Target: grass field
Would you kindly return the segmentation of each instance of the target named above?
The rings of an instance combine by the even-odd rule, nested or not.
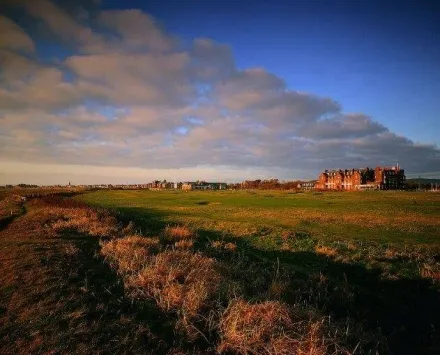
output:
[[[270,245],[285,230],[309,234],[320,240],[373,241],[403,245],[438,245],[440,241],[440,194],[430,193],[385,192],[337,193],[294,193],[271,191],[243,191],[207,192],[145,191],[135,190],[133,191],[99,191],[83,195],[79,198],[88,203],[118,210],[124,214],[137,219],[137,223],[152,232],[168,223],[184,223],[199,229],[211,230],[247,238],[252,242],[253,237],[262,235],[274,237],[266,240]]]
[[[215,354],[438,354],[440,350],[440,194],[400,192],[326,193],[295,193],[271,191],[228,191],[202,192],[105,190],[82,193],[74,197],[36,198],[25,202],[6,199],[0,201],[0,215],[4,216],[0,231],[0,353],[94,353]]]

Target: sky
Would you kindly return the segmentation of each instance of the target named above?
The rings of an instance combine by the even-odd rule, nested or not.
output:
[[[440,177],[440,42],[440,3],[424,1],[264,1],[172,0],[150,1],[85,0],[71,1],[41,0],[3,0],[0,6],[0,184],[16,183],[49,184],[139,183],[154,179],[236,181],[261,178],[312,179],[323,169],[401,165],[409,176]]]

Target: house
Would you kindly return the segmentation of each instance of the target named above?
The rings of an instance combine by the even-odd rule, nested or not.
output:
[[[375,169],[365,168],[364,169],[326,170],[319,175],[318,180],[315,186],[315,189],[326,190],[354,190],[377,189],[402,189],[405,185],[405,177],[404,170],[397,165],[392,167],[381,167],[377,166]]]
[[[315,180],[311,181],[309,181],[301,182],[297,185],[298,189],[307,190],[314,190],[317,183],[317,181]]]
[[[391,167],[376,167],[375,172],[375,182],[379,189],[404,189],[406,181],[406,177],[403,169],[400,169],[399,165]]]
[[[362,178],[362,172],[357,169],[348,169],[344,170],[341,169],[337,170],[326,170],[318,176],[318,181],[315,186],[315,189],[326,190],[353,190],[361,184]]]

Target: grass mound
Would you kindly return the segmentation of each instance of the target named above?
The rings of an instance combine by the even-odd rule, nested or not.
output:
[[[68,231],[78,232],[96,237],[112,237],[120,234],[120,225],[117,219],[107,211],[103,209],[95,209],[87,206],[83,203],[70,199],[54,196],[56,197],[46,197],[42,199],[33,200],[29,205],[34,206],[45,207],[37,212],[45,216],[46,224],[51,226],[53,230],[57,233]]]
[[[208,313],[215,308],[218,292],[222,283],[222,278],[217,270],[216,260],[185,250],[176,249],[164,251],[152,257],[142,270],[126,278],[126,285],[131,292],[131,297],[138,299],[152,299],[162,311],[175,313],[177,317],[175,328],[186,335],[188,340],[193,341],[203,336],[206,340],[204,333],[209,327]]]
[[[162,241],[169,245],[173,245],[175,249],[185,250],[193,248],[194,244],[194,240],[196,237],[196,233],[189,228],[185,226],[181,226],[177,225],[178,226],[168,226],[163,230],[162,235]]]
[[[225,312],[220,323],[221,342],[218,347],[218,352],[231,352],[237,354],[305,354],[315,355],[327,353],[327,347],[322,336],[322,321],[311,322],[302,315],[296,318],[304,318],[295,321],[291,311],[287,305],[277,301],[268,301],[257,304],[252,304],[242,300],[237,300],[232,302]]]
[[[116,239],[101,243],[101,253],[109,263],[111,265],[117,269],[119,273],[124,274],[136,273],[142,269],[147,264],[153,253],[159,251],[159,239],[155,238],[148,238],[135,235],[131,235],[120,239]]]
[[[134,288],[134,293],[138,296],[146,297],[154,299],[162,310],[169,311],[179,311],[187,316],[194,317],[213,300],[221,278],[217,271],[214,259],[208,258],[200,254],[187,251],[175,250],[169,250],[153,256],[150,263],[138,273],[130,278],[129,285]]]
[[[58,219],[52,226],[56,231],[69,230],[73,230],[93,236],[104,237],[115,235],[118,231],[117,221],[113,216],[107,215],[100,215],[91,209],[78,208],[70,209],[55,208],[51,211],[56,215],[63,215],[62,219]]]

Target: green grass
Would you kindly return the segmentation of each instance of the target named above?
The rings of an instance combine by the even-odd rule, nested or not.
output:
[[[154,232],[168,223],[184,223],[196,228],[214,231],[247,238],[251,241],[261,234],[269,235],[276,239],[285,230],[305,232],[320,240],[371,241],[401,245],[438,245],[440,240],[440,194],[430,193],[390,192],[334,193],[294,193],[270,191],[181,192],[173,191],[141,191],[98,191],[80,195],[80,199],[90,204],[114,209],[131,218],[135,218],[138,225]]]
[[[391,279],[402,278],[419,279],[423,277],[431,278],[438,284],[440,269],[440,194],[428,193],[397,192],[323,193],[294,193],[275,191],[135,191],[116,191],[92,191],[75,197],[90,204],[111,209],[125,222],[134,221],[140,234],[158,235],[165,226],[175,224],[186,225],[197,231],[202,249],[206,243],[215,240],[233,241],[248,253],[262,259],[281,262],[285,268],[302,272],[320,272],[327,267],[327,259],[311,258],[302,258],[301,253],[315,253],[320,246],[328,248],[333,255],[328,255],[331,259],[349,265],[355,265],[379,272],[382,278]]]

